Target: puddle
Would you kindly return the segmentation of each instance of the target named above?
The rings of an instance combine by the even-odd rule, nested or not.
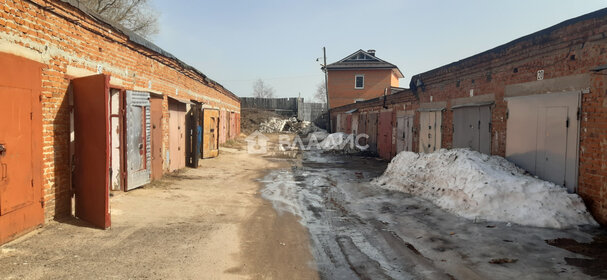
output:
[[[588,257],[589,258],[574,258],[564,257],[567,264],[581,268],[587,275],[603,278],[607,278],[607,235],[603,234],[594,237],[592,242],[586,243],[581,243],[569,238],[559,238],[551,240],[546,240],[547,244],[557,247]]]

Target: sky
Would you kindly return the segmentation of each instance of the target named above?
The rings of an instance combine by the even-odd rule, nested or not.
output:
[[[322,48],[327,47],[327,63],[335,62],[360,49],[375,49],[377,57],[397,65],[405,77],[400,80],[400,87],[407,87],[412,76],[473,55],[575,17],[607,7],[607,0],[519,0],[497,1],[480,0],[440,1],[376,0],[372,1],[344,0],[275,0],[234,0],[212,1],[190,0],[150,0],[153,7],[159,11],[160,33],[151,38],[154,43],[205,74],[239,96],[251,96],[254,82],[259,78],[274,88],[276,97],[304,97],[307,101],[312,98],[318,85],[324,81],[323,73],[320,69],[323,55]]]

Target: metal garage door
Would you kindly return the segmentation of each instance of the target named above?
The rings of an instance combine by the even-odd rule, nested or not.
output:
[[[547,94],[508,98],[508,112],[506,150],[506,157],[516,164],[541,178],[566,187],[571,192],[576,191],[577,179],[577,158],[579,127],[578,113],[580,98],[579,92]]]
[[[403,151],[412,151],[412,146],[413,120],[414,116],[413,112],[404,112],[402,111],[397,113],[397,132],[396,139],[397,143],[396,150],[397,153]]]
[[[219,110],[206,108],[203,111],[203,129],[202,152],[202,157],[205,158],[217,157],[219,148],[219,138],[218,134],[219,128],[218,124],[219,114]]]
[[[373,153],[377,153],[377,144],[378,122],[378,113],[376,112],[371,112],[367,114],[366,130],[369,137],[367,140],[367,144],[369,145],[369,151]]]
[[[419,147],[419,153],[430,153],[435,151],[441,148],[441,137],[442,111],[421,111],[420,114],[420,124]]]
[[[489,155],[491,151],[491,110],[489,105],[484,106],[476,106],[462,107],[453,109],[454,126],[453,145],[454,148],[469,148]]]
[[[169,164],[169,171],[174,171],[185,167],[185,126],[186,104],[170,99],[169,100],[169,158],[168,156]]]
[[[74,110],[74,166],[72,183],[75,195],[75,215],[80,219],[88,222],[97,227],[108,228],[111,224],[109,208],[109,200],[110,178],[109,173],[110,163],[109,98],[109,77],[102,74],[72,79]]]
[[[392,154],[392,132],[393,128],[392,121],[392,110],[383,111],[379,114],[378,127],[379,127],[377,143],[378,147],[378,153],[381,158],[386,159],[390,159]]]
[[[130,91],[126,91],[126,142],[127,184],[124,189],[128,191],[146,184],[150,182],[151,176],[151,129],[150,94],[146,92]]]
[[[162,120],[163,121],[162,109],[162,105],[163,99],[158,97],[154,98],[151,98],[151,108],[152,138],[151,146],[152,148],[152,179],[159,179],[162,177],[163,171],[162,144],[163,138]]]
[[[0,245],[37,225],[42,224],[44,220],[42,180],[42,114],[40,99],[41,75],[41,64],[22,58],[11,55],[0,53],[0,217]],[[65,169],[65,165],[60,165]]]

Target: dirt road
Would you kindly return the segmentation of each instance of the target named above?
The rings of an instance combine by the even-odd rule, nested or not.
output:
[[[298,217],[288,213],[277,214],[270,202],[261,198],[259,192],[260,186],[259,181],[269,170],[286,167],[284,161],[250,155],[245,152],[232,149],[223,149],[219,158],[203,160],[199,169],[188,169],[147,187],[126,193],[117,193],[111,200],[112,228],[106,231],[90,228],[74,219],[51,223],[15,241],[0,247],[0,279],[314,279],[318,278],[310,248],[307,232],[298,221]]]
[[[301,159],[293,160],[290,168],[274,170],[265,177],[262,196],[272,201],[278,211],[296,214],[309,230],[312,250],[321,278],[330,279],[589,279],[603,271],[592,271],[572,265],[576,262],[593,262],[596,267],[603,259],[593,261],[584,256],[549,245],[547,241],[559,238],[569,238],[583,242],[592,241],[593,229],[580,230],[576,229],[562,230],[528,227],[504,223],[468,220],[443,211],[428,201],[408,194],[386,190],[375,186],[370,182],[383,172],[387,163],[375,158],[325,154],[313,151],[304,153]]]

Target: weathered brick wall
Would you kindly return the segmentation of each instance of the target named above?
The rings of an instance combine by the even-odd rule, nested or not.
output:
[[[451,149],[453,141],[453,112],[449,109],[454,98],[469,97],[472,89],[475,96],[486,94],[495,94],[495,105],[492,111],[492,154],[505,156],[506,140],[507,103],[504,99],[505,87],[509,85],[537,81],[537,70],[544,70],[544,81],[581,74],[591,75],[593,81],[587,85],[591,92],[582,95],[582,115],[580,135],[579,168],[578,190],[594,214],[603,224],[607,222],[607,163],[605,156],[607,152],[607,114],[607,103],[603,74],[590,72],[593,68],[607,63],[607,40],[604,35],[607,30],[607,11],[602,10],[530,35],[475,56],[413,77],[412,83],[420,79],[425,86],[416,89],[421,102],[446,101],[448,109],[444,111],[442,122],[442,147]]]
[[[446,102],[447,106],[442,115],[442,148],[451,148],[453,141],[453,112],[451,108],[455,99],[471,97],[471,89],[474,96],[489,95],[493,94],[495,103],[492,109],[492,129],[491,138],[492,154],[505,156],[506,142],[507,102],[503,99],[507,86],[537,81],[537,70],[544,70],[544,79],[546,83],[571,77],[588,76],[590,82],[581,88],[587,93],[582,94],[580,127],[578,192],[583,198],[597,220],[603,224],[607,224],[607,105],[606,70],[599,72],[590,71],[595,67],[607,64],[607,8],[578,18],[573,19],[516,40],[488,51],[424,73],[413,76],[411,80],[412,90],[420,98],[412,103]],[[348,105],[332,109],[331,116],[335,119],[336,114],[352,109],[380,111],[381,99],[374,99],[366,102]],[[415,113],[414,126],[419,128],[419,112]],[[419,135],[414,133],[414,149],[418,148]],[[561,87],[568,88],[566,81]]]
[[[354,109],[358,110],[353,114],[359,114],[371,112],[379,113],[383,109],[392,109],[393,123],[396,126],[396,115],[402,111],[415,111],[413,135],[413,143],[412,145],[414,153],[418,151],[418,134],[419,130],[415,128],[419,126],[419,112],[416,111],[419,107],[419,101],[417,96],[409,90],[405,90],[397,93],[360,102],[354,103],[331,109],[330,114],[334,128],[338,113],[341,114]],[[394,144],[392,150],[396,151],[396,147]]]
[[[111,87],[134,90],[141,90],[164,94],[163,111],[164,148],[168,150],[168,106],[167,95],[185,99],[197,100],[209,106],[240,113],[240,103],[236,96],[215,82],[185,66],[174,59],[163,56],[147,48],[133,42],[119,30],[89,16],[65,2],[36,0],[24,1],[0,0],[0,52],[10,53],[43,63],[42,80],[44,196],[45,206],[45,213],[47,220],[55,217],[69,214],[71,201],[69,155],[69,120],[70,110],[68,96],[68,89],[71,78],[96,74],[98,65],[102,67],[102,72],[111,76]]]
[[[578,193],[582,196],[594,215],[603,225],[607,224],[607,97],[607,89],[606,85],[607,79],[601,73],[592,75],[590,93],[582,95],[582,112],[580,135],[580,149],[579,153],[580,159],[579,166]]]

